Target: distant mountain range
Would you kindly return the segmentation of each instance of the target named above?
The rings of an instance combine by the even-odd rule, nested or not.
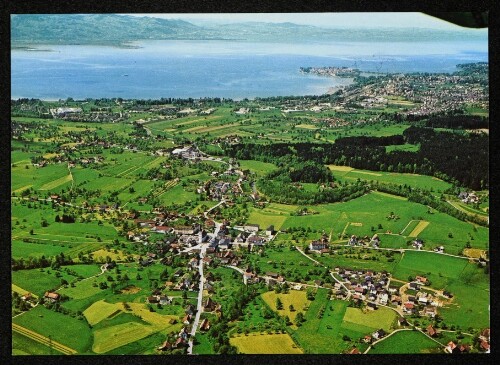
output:
[[[468,30],[441,30],[417,28],[400,28],[350,29],[342,28],[334,29],[288,23],[267,23],[253,22],[207,26],[198,26],[185,21],[150,17],[140,17],[112,14],[46,14],[11,15],[11,39],[12,47],[20,47],[32,45],[69,44],[118,45],[124,46],[129,42],[143,40],[210,40],[279,41],[393,41],[398,42],[443,40],[478,39],[487,39],[487,33]]]

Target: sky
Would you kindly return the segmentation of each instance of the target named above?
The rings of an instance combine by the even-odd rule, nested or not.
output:
[[[442,29],[456,29],[461,27],[428,15],[421,13],[402,12],[398,13],[385,12],[377,13],[359,13],[258,13],[202,14],[126,14],[136,16],[145,16],[158,17],[170,19],[180,19],[188,21],[198,25],[203,25],[209,22],[224,23],[230,23],[251,21],[268,22],[276,23],[285,22],[323,27],[412,27]]]

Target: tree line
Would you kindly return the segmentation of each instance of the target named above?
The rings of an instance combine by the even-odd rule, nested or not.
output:
[[[313,161],[320,164],[334,164],[369,170],[420,174],[434,176],[449,182],[476,190],[487,189],[489,185],[488,170],[488,153],[489,143],[488,136],[484,134],[473,134],[436,131],[430,128],[412,126],[405,130],[402,136],[378,137],[349,137],[337,139],[335,143],[315,143],[311,142],[295,143],[280,143],[266,144],[244,143],[223,146],[226,155],[234,158],[247,160],[252,159],[276,164],[282,166],[295,157],[300,161]],[[386,152],[387,143],[394,143],[401,144],[402,140],[405,143],[420,145],[419,151],[413,152],[397,150]]]

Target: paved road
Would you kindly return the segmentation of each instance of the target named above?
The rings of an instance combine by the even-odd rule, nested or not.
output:
[[[193,348],[193,338],[196,334],[202,310],[202,305],[204,285],[203,261],[202,259],[205,257],[206,249],[209,244],[203,244],[201,248],[200,256],[199,265],[198,269],[200,274],[199,291],[197,305],[197,310],[194,321],[192,326],[191,337],[188,344],[189,344],[188,349],[188,354],[192,354]]]
[[[203,243],[205,244],[201,244],[201,248],[199,264],[198,268],[200,276],[199,293],[198,295],[197,310],[194,321],[192,326],[191,337],[193,338],[196,334],[197,329],[199,324],[201,312],[202,312],[202,305],[204,285],[205,278],[204,280],[203,265],[203,258],[205,257],[207,246],[208,248],[208,243]],[[188,354],[192,354],[193,346],[193,341],[194,340],[190,339],[188,349]],[[216,228],[213,235],[217,236],[221,226],[221,223],[216,223]]]

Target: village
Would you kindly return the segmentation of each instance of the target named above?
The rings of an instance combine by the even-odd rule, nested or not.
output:
[[[326,204],[312,204],[313,200],[285,202],[263,192],[263,182],[278,168],[290,173],[293,169],[277,159],[227,156],[224,149],[243,144],[280,141],[282,135],[297,141],[314,141],[358,128],[369,134],[403,132],[396,122],[385,123],[385,108],[405,117],[443,113],[469,107],[488,110],[487,92],[474,77],[453,75],[388,75],[375,77],[379,82],[347,86],[334,96],[225,101],[209,99],[175,102],[166,99],[154,102],[118,100],[39,103],[21,102],[16,106],[12,124],[12,142],[16,149],[12,163],[16,184],[12,191],[14,245],[18,253],[12,262],[17,295],[13,300],[17,330],[32,313],[46,311],[89,324],[85,331],[103,332],[115,313],[133,313],[155,327],[155,342],[145,345],[153,353],[172,354],[225,353],[242,350],[238,343],[254,336],[286,336],[291,351],[315,348],[301,333],[315,333],[312,324],[321,317],[322,339],[335,338],[334,351],[325,342],[320,352],[367,353],[405,332],[416,331],[438,353],[489,352],[489,336],[482,288],[489,265],[487,234],[488,191],[451,185],[435,177],[422,176],[416,187],[464,214],[445,232],[442,227],[443,211],[413,202],[391,190],[384,191],[383,179],[395,179],[401,185],[414,183],[410,174],[355,169],[348,166],[328,165],[336,180],[319,182],[287,181],[299,193],[322,194],[355,186],[361,193]],[[483,296],[479,324],[453,317],[465,300],[467,311],[473,311],[475,295]],[[80,350],[102,353],[120,348],[105,340]],[[27,247],[48,249],[47,256],[23,259]],[[45,218],[19,219],[30,212],[40,212]],[[341,307],[346,314],[334,323],[332,314]],[[362,318],[381,318],[364,327]],[[92,318],[104,309],[111,317]],[[349,70],[331,70],[326,73],[351,74]],[[24,272],[44,278],[26,280]],[[429,225],[441,233],[426,235]],[[474,288],[465,294],[458,284]],[[269,129],[259,133],[254,123]],[[56,343],[54,349],[72,352]],[[227,336],[219,339],[220,327]],[[430,268],[426,262],[442,263]],[[84,273],[71,272],[71,266]]]
[[[431,325],[424,329],[410,323],[417,318],[435,319],[441,307],[450,305],[453,298],[453,293],[432,289],[426,276],[417,276],[409,282],[394,281],[389,271],[358,270],[346,267],[327,267],[334,283],[326,283],[319,279],[295,282],[289,280],[280,272],[260,272],[248,265],[248,257],[261,255],[281,231],[275,230],[273,226],[261,227],[257,224],[232,225],[229,220],[215,222],[217,206],[232,204],[233,199],[244,194],[240,184],[249,177],[235,166],[237,161],[231,161],[224,173],[212,173],[215,178],[236,176],[237,182],[219,180],[199,186],[197,192],[219,202],[216,206],[196,216],[179,214],[156,207],[150,214],[123,211],[117,205],[83,206],[86,210],[100,213],[104,219],[112,216],[119,210],[121,219],[132,220],[125,235],[127,240],[141,249],[141,254],[136,264],[146,269],[152,265],[172,265],[174,256],[179,256],[184,264],[178,264],[170,279],[154,289],[146,299],[146,305],[169,306],[174,299],[163,292],[198,292],[197,306],[190,304],[185,309],[185,315],[180,321],[184,326],[174,339],[165,341],[157,350],[164,351],[186,347],[188,353],[192,353],[193,343],[191,339],[198,331],[207,332],[212,324],[207,316],[200,320],[201,313],[213,313],[220,317],[223,308],[212,299],[217,281],[211,273],[210,268],[223,266],[235,270],[246,287],[261,283],[269,288],[284,287],[299,291],[312,287],[328,289],[332,299],[349,301],[355,307],[361,307],[375,312],[379,307],[386,307],[397,312],[400,328],[413,327],[434,338],[440,332]],[[304,251],[296,247],[308,259],[322,266],[314,257],[335,254],[340,247],[329,242],[328,236],[324,235],[320,239],[311,241]],[[345,247],[364,248],[378,250],[384,246],[378,234],[368,237],[349,236]],[[214,158],[202,153],[194,145],[172,150],[172,156],[189,161],[209,160]],[[379,341],[389,334],[381,329],[361,339],[366,344]],[[451,353],[468,351],[469,345],[450,342],[443,351]],[[52,304],[61,300],[61,296],[55,291],[47,291],[44,296],[45,302]],[[52,194],[46,200],[62,206],[69,206],[56,194]],[[423,241],[416,239],[412,244],[412,250],[423,250]],[[116,264],[113,260],[102,266],[103,273],[114,268]],[[38,303],[28,293],[21,298],[34,306]],[[489,350],[489,340],[483,339],[480,347],[484,350]],[[248,199],[257,205],[259,197],[252,193]],[[472,194],[461,194],[459,198],[471,199]],[[445,248],[441,245],[434,253],[443,253]],[[90,162],[88,158],[79,162],[84,165]],[[31,196],[29,201],[35,201],[39,198]],[[97,156],[93,163],[100,163]],[[358,353],[355,347],[350,353]]]

